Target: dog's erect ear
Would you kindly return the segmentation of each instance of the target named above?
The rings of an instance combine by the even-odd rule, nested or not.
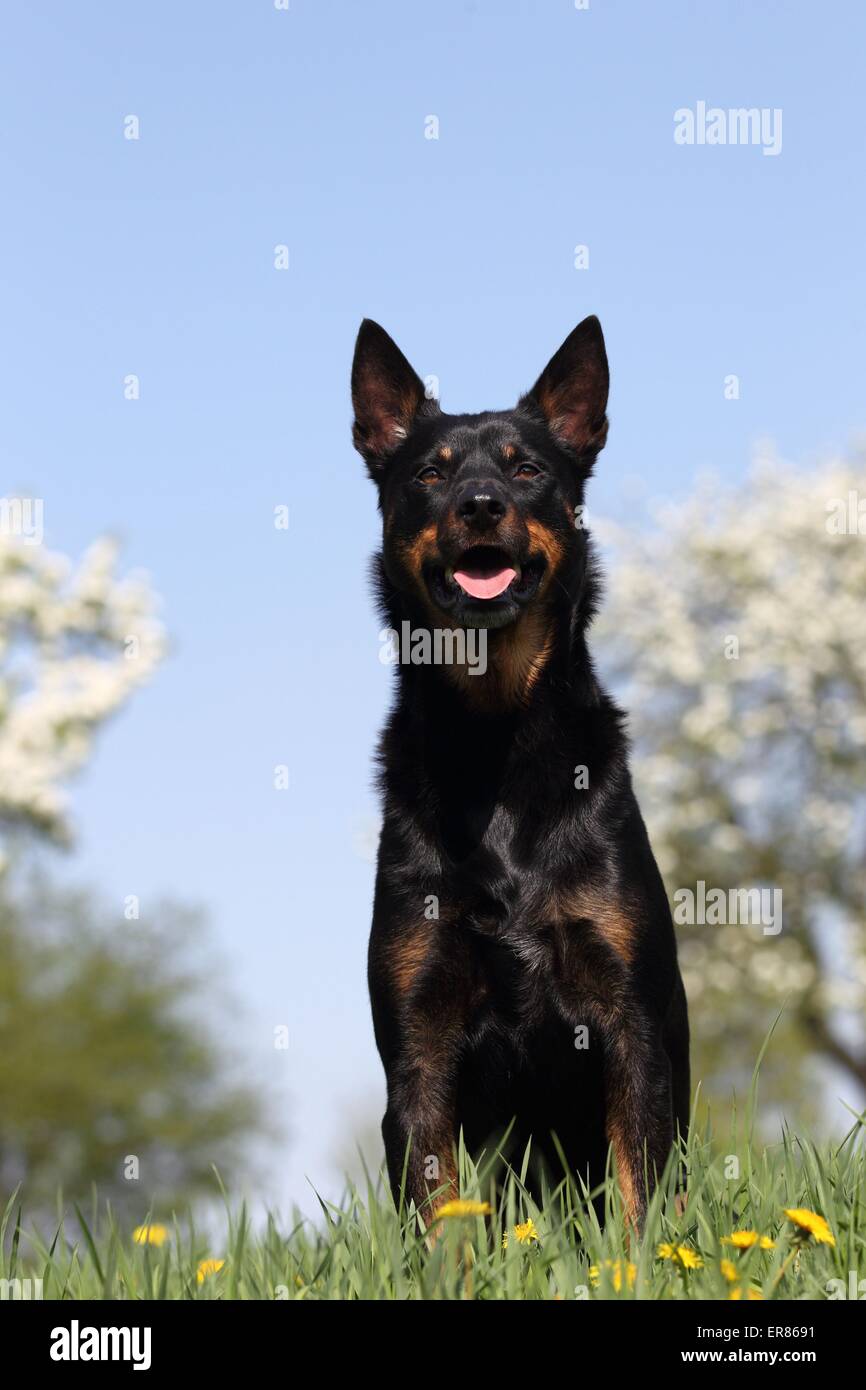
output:
[[[433,400],[426,400],[423,384],[406,358],[385,330],[372,320],[366,319],[361,323],[354,354],[351,381],[354,412],[353,439],[355,446],[373,469],[379,468],[408,435],[419,412],[436,413],[439,405]]]
[[[596,316],[589,316],[576,327],[554,355],[531,390],[519,403],[521,407],[540,411],[546,420],[549,428],[558,441],[579,456],[594,455],[603,448],[607,435],[608,425],[606,414],[609,384],[608,366],[601,326]]]

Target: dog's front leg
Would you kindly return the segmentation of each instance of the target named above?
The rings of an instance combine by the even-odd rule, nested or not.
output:
[[[458,943],[443,940],[443,931],[452,937],[451,930],[436,923],[400,928],[375,922],[370,948],[369,979],[377,1043],[386,1073],[388,1102],[382,1128],[388,1171],[395,1202],[399,1204],[405,1166],[405,1203],[413,1201],[428,1226],[436,1208],[458,1192],[455,1152],[458,1137],[457,1096],[458,1073],[467,1022],[466,965]]]
[[[407,1039],[406,1046],[395,1059],[387,1074],[388,1102],[382,1126],[388,1171],[395,1203],[399,1205],[405,1167],[404,1199],[407,1205],[413,1200],[426,1225],[430,1224],[437,1208],[457,1194],[457,1175],[455,1158],[458,1130],[456,1113],[455,1072],[452,1041],[448,1040],[422,1055],[414,1042]]]
[[[671,1081],[669,1060],[663,1044],[661,1029],[635,1007],[616,1014],[604,1030],[604,1072],[606,1135],[615,1157],[618,1179],[627,1220],[637,1231],[642,1230],[648,1199],[662,1173],[673,1142]]]

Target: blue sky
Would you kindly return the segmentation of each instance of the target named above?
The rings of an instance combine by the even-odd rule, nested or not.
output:
[[[122,536],[126,564],[148,568],[161,594],[174,651],[161,673],[102,738],[97,758],[74,790],[78,848],[65,871],[99,886],[110,900],[166,893],[206,904],[244,1011],[223,1026],[290,1122],[292,1142],[269,1156],[263,1198],[309,1202],[305,1176],[334,1193],[333,1157],[360,1115],[381,1110],[383,1088],[369,1021],[364,970],[373,867],[358,847],[375,812],[369,755],[390,694],[365,574],[376,537],[375,495],[349,442],[348,376],[354,332],[365,314],[385,324],[422,374],[437,374],[446,410],[507,406],[528,386],[570,328],[589,311],[601,315],[612,365],[611,436],[590,494],[590,510],[627,520],[638,489],[648,499],[685,493],[704,468],[740,477],[756,439],[774,437],[782,454],[805,464],[863,431],[864,317],[862,75],[866,12],[858,3],[702,3],[593,0],[585,13],[566,0],[401,5],[397,0],[293,0],[287,13],[267,1],[155,3],[23,6],[7,18],[0,86],[3,312],[0,418],[4,489],[44,497],[47,544],[74,554],[106,530]],[[675,145],[673,112],[697,104],[782,108],[783,150]],[[140,376],[141,400],[123,400],[123,377]],[[289,791],[273,790],[276,763],[290,767]],[[290,506],[289,532],[273,529],[276,505]],[[274,245],[289,246],[290,270],[274,269]],[[289,1051],[273,1050],[276,1025],[289,1026]],[[726,374],[740,377],[740,400],[724,399]],[[140,140],[123,139],[127,115],[139,116]],[[589,269],[574,269],[575,245],[589,246]],[[424,139],[427,116],[439,118],[439,140]]]

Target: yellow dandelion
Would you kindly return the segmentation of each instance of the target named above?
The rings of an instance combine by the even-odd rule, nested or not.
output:
[[[687,1269],[697,1269],[701,1268],[703,1263],[699,1255],[687,1247],[683,1246],[677,1246],[677,1257],[682,1266]]]
[[[526,1222],[515,1225],[514,1229],[514,1233],[519,1243],[523,1245],[538,1242],[539,1236],[533,1220],[530,1218]]]
[[[729,1259],[723,1258],[720,1262],[720,1270],[726,1280],[732,1283],[736,1283],[739,1277],[736,1265]]]
[[[775,1248],[775,1243],[771,1238],[753,1231],[746,1230],[732,1232],[730,1236],[722,1237],[722,1243],[731,1245],[738,1249],[748,1249],[757,1245],[764,1250],[770,1250]]]
[[[810,1236],[818,1243],[826,1243],[835,1247],[835,1239],[825,1218],[807,1209],[784,1209],[784,1214],[792,1224],[796,1227],[803,1238]]]
[[[136,1244],[161,1246],[168,1239],[169,1233],[167,1226],[156,1224],[149,1224],[137,1227],[133,1230],[132,1237]]]
[[[624,1276],[629,1289],[634,1288],[637,1272],[637,1267],[634,1263],[618,1259],[614,1260],[607,1259],[603,1263],[603,1268],[611,1271],[614,1290],[619,1293],[622,1289]],[[589,1270],[590,1282],[595,1286],[599,1285],[600,1271],[598,1266],[592,1265]]]
[[[198,1266],[196,1277],[199,1284],[204,1283],[205,1279],[209,1276],[217,1274],[225,1265],[225,1260],[212,1258],[201,1260]]]
[[[669,1260],[684,1269],[698,1269],[703,1267],[702,1258],[687,1246],[664,1243],[659,1245],[657,1253],[659,1258]]]
[[[469,1217],[490,1215],[493,1210],[488,1202],[481,1202],[463,1199],[453,1199],[443,1204],[435,1213],[435,1219]]]
[[[749,1286],[746,1292],[746,1297],[748,1301],[763,1301],[763,1295],[759,1289]],[[737,1301],[743,1299],[743,1289],[741,1285],[736,1286],[738,1287],[733,1288],[730,1294],[730,1300]]]

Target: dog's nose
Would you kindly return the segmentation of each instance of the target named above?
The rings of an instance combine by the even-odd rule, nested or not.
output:
[[[505,499],[493,484],[479,483],[468,486],[457,499],[456,508],[457,516],[469,526],[480,531],[486,531],[496,526],[506,514],[507,506]]]

